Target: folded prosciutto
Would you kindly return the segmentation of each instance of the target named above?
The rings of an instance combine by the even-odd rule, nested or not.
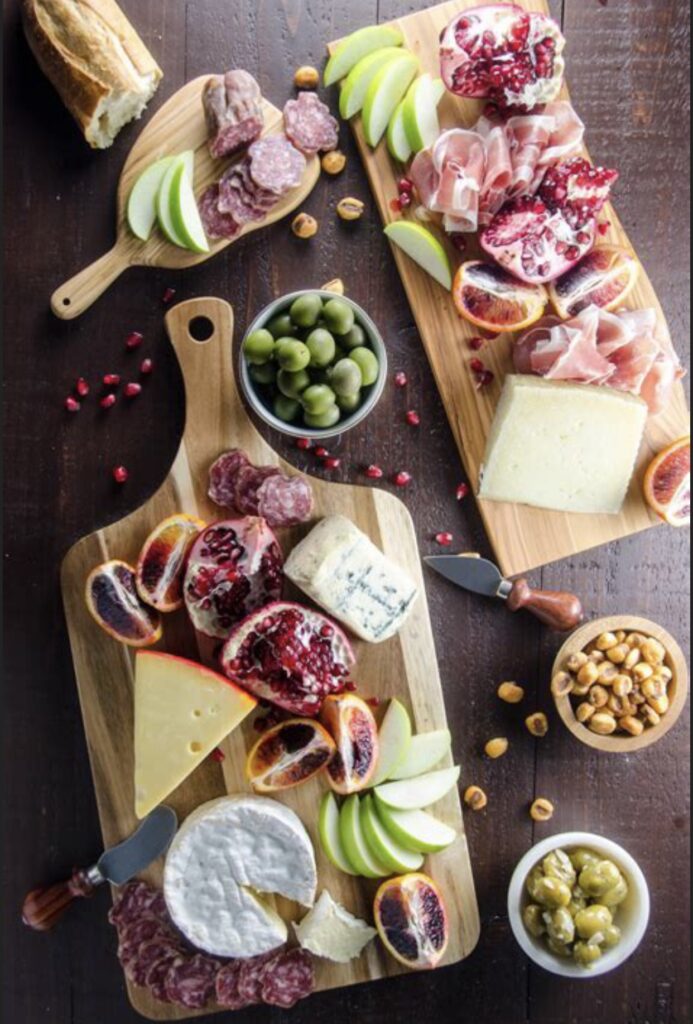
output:
[[[431,148],[418,153],[411,166],[410,174],[423,205],[432,212],[442,214],[444,229],[450,232],[471,232],[488,224],[504,202],[519,195],[534,195],[547,168],[580,148],[585,127],[567,101],[557,101],[546,105],[542,113],[514,116],[504,121],[500,117],[482,116],[472,130],[451,129],[442,133]]]
[[[547,316],[516,340],[513,350],[514,369],[520,374],[535,374],[552,379],[604,385],[640,396],[647,404],[652,414],[660,413],[668,402],[672,386],[684,373],[665,327],[658,327],[656,311],[652,309],[630,310],[611,314],[594,305],[590,305],[571,320],[561,321],[558,317]]]

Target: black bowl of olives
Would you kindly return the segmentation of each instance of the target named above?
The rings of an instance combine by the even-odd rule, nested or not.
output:
[[[251,323],[242,342],[240,362],[240,378],[245,395],[252,407],[263,420],[281,432],[295,437],[328,438],[350,429],[363,420],[374,407],[381,396],[387,375],[387,358],[384,342],[374,323],[360,306],[344,296],[325,290],[309,290],[286,295],[269,304]]]

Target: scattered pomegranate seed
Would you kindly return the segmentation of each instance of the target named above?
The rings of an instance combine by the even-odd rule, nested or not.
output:
[[[402,192],[399,197],[399,203],[400,209],[406,209],[411,205],[412,201],[412,197],[411,193],[407,192]]]
[[[465,252],[467,245],[467,241],[464,234],[460,232],[453,232],[448,236],[454,247],[460,252]]]
[[[416,427],[420,426],[420,417],[418,413],[414,410],[408,410],[405,415],[406,422],[410,425]]]
[[[121,465],[113,468],[112,473],[113,478],[117,484],[124,484],[127,480],[129,475],[128,471],[125,467]]]
[[[365,703],[371,707],[374,708],[378,708],[381,702],[379,698],[375,697],[365,698]]]
[[[393,480],[396,486],[400,487],[404,487],[408,485],[412,479],[411,474],[403,470],[398,472],[394,475]]]
[[[453,535],[449,532],[440,532],[435,535],[435,539],[438,544],[442,546],[447,547],[451,545],[453,540]]]
[[[298,449],[303,450],[309,450],[312,446],[312,442],[309,438],[301,437],[296,440],[295,444]]]
[[[71,413],[75,413],[79,411],[81,407],[81,403],[71,396],[68,396],[65,400],[64,406],[66,410]]]
[[[471,370],[475,373],[482,373],[485,369],[485,365],[479,358],[475,358],[470,361],[470,366]]]
[[[133,331],[127,336],[125,343],[126,348],[130,350],[137,348],[142,342],[144,338],[143,334],[137,331]]]
[[[356,690],[356,684],[350,681],[344,684],[344,690],[348,692],[355,692]]]
[[[146,375],[151,373],[154,367],[153,359],[149,358],[145,358],[142,362],[140,366],[140,373]]]
[[[384,476],[382,468],[374,464],[370,464],[372,465],[367,466],[364,471],[366,476],[371,479],[380,479]]]
[[[219,763],[223,762],[225,759],[225,754],[218,746],[211,752],[210,756],[213,760]]]
[[[115,394],[112,393],[105,396],[100,400],[100,404],[101,408],[106,409],[110,408],[115,404],[117,399]]]
[[[81,377],[76,380],[75,389],[77,393],[80,397],[86,397],[89,393],[90,387],[86,379]]]
[[[323,464],[324,468],[330,470],[338,468],[341,464],[341,459],[334,457],[328,457],[323,460]]]
[[[481,373],[477,374],[477,378],[476,385],[478,391],[492,383],[495,378],[495,376],[493,372],[489,370],[483,370]]]
[[[483,347],[485,343],[485,339],[480,336],[473,336],[468,342],[469,348],[473,351],[479,351]]]
[[[176,293],[175,289],[171,287],[167,287],[164,292],[162,296],[161,300],[163,304],[167,304],[171,302],[174,297]]]
[[[469,493],[469,487],[467,483],[464,482],[459,484],[456,490],[456,499],[459,501],[463,500]]]
[[[121,379],[120,375],[116,374],[105,374],[102,379],[103,385],[107,387],[117,387],[121,383]]]
[[[314,455],[319,458],[322,459],[328,458],[330,454],[328,450],[323,446],[318,446],[315,450]]]
[[[124,393],[125,397],[130,398],[136,397],[141,393],[142,389],[141,384],[134,382],[130,382],[125,385]]]
[[[401,212],[402,208],[401,201],[401,197],[399,198],[395,198],[390,201],[389,205],[390,209],[394,212]]]
[[[608,231],[611,225],[610,221],[605,221],[599,222],[598,227],[598,231],[601,235],[605,235]]]
[[[408,382],[408,377],[404,371],[398,371],[394,377],[394,381],[395,385],[399,388],[403,388],[407,386]]]
[[[402,177],[397,183],[397,189],[400,194],[405,193],[410,194],[413,192],[414,186],[413,181],[406,177]]]

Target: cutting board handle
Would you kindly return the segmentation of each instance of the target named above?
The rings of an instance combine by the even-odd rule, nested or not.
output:
[[[68,320],[77,317],[93,304],[96,300],[130,264],[125,247],[116,244],[113,248],[74,276],[58,288],[51,297],[51,308],[55,315],[62,319]]]

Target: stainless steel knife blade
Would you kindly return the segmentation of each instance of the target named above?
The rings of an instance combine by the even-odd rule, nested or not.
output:
[[[117,885],[121,885],[146,867],[166,851],[177,829],[177,817],[174,811],[166,806],[159,806],[147,816],[137,830],[127,839],[103,853],[97,863],[96,867],[103,878]]]
[[[506,599],[512,587],[511,583],[505,580],[497,566],[487,559],[463,554],[456,555],[443,555],[425,556],[425,562],[443,576],[460,587],[486,596]]]

